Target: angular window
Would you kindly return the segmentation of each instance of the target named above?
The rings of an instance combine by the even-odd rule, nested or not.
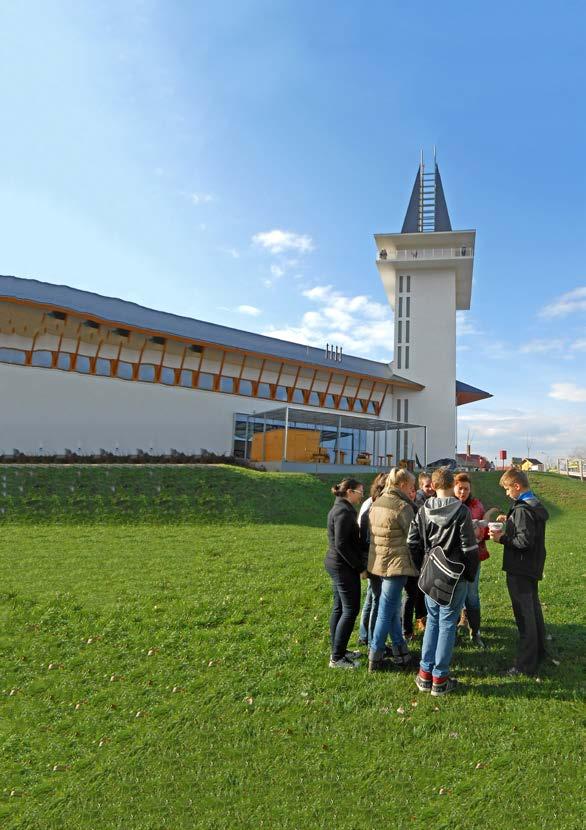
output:
[[[402,275],[400,275],[399,280],[399,293],[403,293],[404,287],[404,276]]]
[[[270,385],[267,383],[263,382],[258,384],[257,393],[257,397],[264,398],[271,398]]]
[[[401,400],[397,398],[396,405],[396,419],[399,423],[401,420]]]
[[[160,382],[167,385],[174,385],[175,381],[175,372],[172,368],[168,367],[162,367],[160,375]]]
[[[405,369],[409,369],[409,350],[410,352],[409,346],[405,346]]]
[[[295,403],[304,403],[303,390],[297,388],[293,390],[292,401]]]
[[[405,422],[408,422],[409,414],[409,401],[410,400],[406,399],[404,401],[404,405],[403,418]]]
[[[342,410],[349,410],[349,402],[347,397],[343,395],[340,399],[338,408]]]
[[[179,382],[181,386],[188,387],[193,387],[193,372],[189,370],[181,370]]]
[[[57,368],[64,370],[69,370],[71,366],[71,355],[67,353],[59,352],[57,360]]]
[[[31,361],[31,365],[49,368],[52,366],[52,352],[44,350],[40,350],[33,352]]]
[[[400,343],[402,342],[402,325],[403,325],[401,320],[399,320],[397,326],[397,342]]]
[[[231,393],[234,392],[234,378],[226,376],[222,376],[220,380],[220,391],[227,393]]]
[[[116,375],[119,378],[123,379],[132,380],[133,376],[133,368],[132,364],[124,361],[119,361],[118,363]]]
[[[405,315],[408,319],[410,316],[410,304],[411,300],[410,297],[407,297],[406,300],[406,311]]]
[[[359,399],[355,399],[352,408],[354,412],[363,412],[363,401]]]
[[[369,401],[367,407],[367,412],[373,414],[378,414],[377,411],[377,405],[374,401]]]
[[[324,406],[328,408],[335,408],[335,402],[334,397],[332,394],[328,393],[325,397]]]
[[[315,391],[311,391],[309,394],[308,399],[308,403],[311,405],[319,406],[320,405],[320,401],[318,393]]]
[[[103,358],[97,358],[95,365],[95,371],[96,375],[105,376],[111,376],[111,364],[110,360]]]
[[[400,319],[403,315],[403,297],[399,297],[398,312],[398,316]]]
[[[4,348],[0,348],[0,361],[2,362],[20,364],[24,364],[26,359],[25,352],[16,349]]]
[[[288,389],[284,386],[280,385],[276,387],[275,396],[277,400],[282,401],[288,401]]]
[[[401,354],[401,346],[398,346],[397,351],[397,368],[400,369],[402,368],[401,359],[402,355]]]
[[[75,359],[75,371],[82,373],[89,373],[91,368],[90,363],[90,358],[84,355],[77,355]]]
[[[154,382],[155,378],[155,366],[151,364],[140,364],[138,371],[138,380],[148,382]]]
[[[238,391],[240,395],[253,395],[252,381],[245,379],[240,379]]]
[[[409,274],[406,278],[406,293],[410,293],[411,287],[411,277]]]
[[[210,391],[213,390],[214,384],[214,375],[207,373],[199,373],[198,384],[198,388],[204,390]]]
[[[407,321],[405,327],[405,342],[408,343],[410,342],[410,321]]]

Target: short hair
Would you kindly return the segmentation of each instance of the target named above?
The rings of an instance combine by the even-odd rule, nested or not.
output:
[[[406,483],[415,483],[415,475],[406,468],[394,467],[388,473],[384,491],[388,491],[392,487],[398,487]]]
[[[440,489],[444,490],[453,488],[454,482],[454,474],[446,467],[440,467],[432,472],[432,484],[435,490]]]
[[[428,480],[427,479],[431,480],[432,476],[431,473],[425,472],[420,472],[418,477],[418,481],[419,485],[422,485],[424,481]]]
[[[471,480],[467,472],[462,472],[457,474],[456,474],[454,478],[454,482],[455,484],[460,483],[467,483],[471,485]]]
[[[504,486],[516,483],[525,489],[529,489],[530,486],[527,474],[523,471],[513,468],[506,470],[499,480],[499,485]]]
[[[375,477],[371,485],[370,492],[370,496],[374,502],[382,493],[387,479],[387,473],[378,473]]]

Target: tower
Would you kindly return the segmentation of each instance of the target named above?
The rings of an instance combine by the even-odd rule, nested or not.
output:
[[[412,396],[406,394],[395,398],[393,416],[396,421],[427,425],[427,448],[415,431],[399,431],[397,435],[396,459],[418,456],[423,463],[445,457],[456,457],[456,311],[470,309],[475,238],[475,230],[457,231],[452,230],[441,178],[434,151],[432,170],[426,171],[422,155],[401,233],[374,234],[378,252],[377,265],[387,296],[394,313],[394,373],[425,385],[424,389]]]

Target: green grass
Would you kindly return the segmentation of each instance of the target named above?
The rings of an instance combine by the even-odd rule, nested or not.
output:
[[[545,669],[541,681],[503,679],[498,672],[511,663],[516,638],[497,548],[482,567],[481,588],[488,652],[477,652],[465,644],[456,651],[455,669],[469,691],[439,701],[417,693],[411,672],[382,676],[327,670],[330,589],[322,564],[331,477],[262,474],[233,468],[101,468],[0,468],[2,583],[0,597],[0,826],[9,830],[230,828],[412,828],[583,828],[583,592],[586,544],[586,485],[552,475],[534,475],[533,485],[551,510],[546,576],[541,588],[547,622],[563,662]],[[473,488],[488,506],[506,507],[496,474],[477,475]]]

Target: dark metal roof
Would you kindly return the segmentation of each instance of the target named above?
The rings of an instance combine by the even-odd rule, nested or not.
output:
[[[386,381],[396,380],[411,385],[413,389],[422,389],[422,385],[395,375],[388,364],[346,354],[337,362],[326,357],[325,350],[246,331],[151,309],[131,302],[65,286],[42,282],[37,280],[0,275],[0,298],[22,300],[101,319],[118,326],[132,326],[155,333],[173,335],[178,337],[219,346],[232,347],[248,351],[354,373]]]
[[[433,193],[425,189],[428,179],[428,174],[423,175],[423,163],[418,170],[402,228],[401,233],[415,233],[424,232],[423,221],[423,205],[428,199],[433,198],[433,232],[439,232],[446,231],[451,233],[452,229],[438,164],[434,163],[433,184]]]
[[[287,419],[289,423],[297,423],[327,426],[334,428],[339,424],[343,428],[351,428],[375,431],[415,429],[426,429],[424,425],[412,423],[392,421],[344,412],[325,412],[316,408],[308,409],[298,407],[284,406],[284,407],[254,413],[247,416],[252,420],[265,419],[283,421]]]
[[[492,394],[478,388],[457,380],[456,383],[456,397],[457,405],[461,405],[493,397]]]

